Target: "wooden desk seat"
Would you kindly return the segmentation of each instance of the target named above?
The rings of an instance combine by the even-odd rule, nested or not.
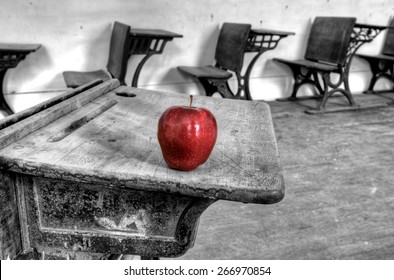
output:
[[[103,69],[85,72],[75,71],[66,71],[62,73],[67,87],[72,88],[76,88],[83,85],[98,79],[105,81],[114,78],[118,79],[122,85],[126,85],[124,80],[127,71],[128,51],[129,51],[130,39],[129,35],[130,31],[130,26],[115,21],[111,37],[110,46],[109,57],[106,69]]]
[[[334,72],[339,72],[339,68],[338,65],[330,64],[329,63],[305,60],[290,60],[275,58],[275,60],[280,62],[299,67],[303,67],[309,69],[314,69],[319,71]]]
[[[223,69],[214,66],[208,65],[209,66],[195,67],[191,67],[187,66],[179,67],[182,71],[186,72],[191,75],[199,78],[210,79],[222,79],[227,80],[232,77],[231,73]]]
[[[352,33],[356,18],[322,17],[316,17],[311,29],[307,44],[307,47],[304,59],[294,60],[289,60],[278,58],[274,58],[274,60],[285,64],[289,66],[293,73],[295,82],[292,93],[290,98],[280,99],[278,100],[296,100],[297,91],[303,84],[312,84],[318,91],[318,97],[323,98],[317,110],[325,110],[325,106],[328,98],[337,91],[345,95],[351,105],[356,105],[350,92],[348,82],[348,70],[345,65],[349,62],[348,49]],[[330,77],[331,73],[336,73],[340,76],[338,81],[332,82]],[[319,76],[322,78],[323,86],[319,80]],[[340,87],[344,84],[344,88]]]
[[[372,77],[367,91],[368,93],[372,93],[375,85],[378,79],[382,77],[386,78],[394,82],[394,74],[393,70],[394,66],[394,17],[391,21],[390,26],[391,27],[388,31],[381,54],[375,55],[370,55],[358,54],[358,56],[366,60],[369,64],[371,68],[372,73]]]
[[[242,96],[239,89],[236,94],[233,94],[228,85],[228,80],[233,76],[232,71],[237,77],[238,81],[240,81],[242,67],[245,49],[251,28],[251,24],[224,23],[221,29],[216,47],[215,58],[216,62],[215,66],[199,66],[195,67],[185,66],[179,66],[178,69],[182,72],[197,78],[204,88],[207,96],[211,96],[216,92],[220,93],[222,97],[226,98],[241,99],[246,99],[246,95]]]
[[[72,88],[76,88],[80,86],[95,80],[98,79],[103,81],[107,81],[111,78],[110,74],[105,70],[104,69],[100,69],[100,70],[91,71],[87,72],[67,71],[63,72],[63,76],[66,83],[67,87]]]

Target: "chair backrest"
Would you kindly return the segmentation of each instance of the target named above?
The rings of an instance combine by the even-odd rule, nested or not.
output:
[[[216,48],[215,59],[217,64],[222,67],[229,70],[236,72],[236,73],[241,71],[243,64],[244,53],[251,26],[250,24],[224,23],[221,29],[218,40]]]
[[[393,28],[388,29],[387,34],[383,48],[382,53],[386,55],[390,55],[393,56],[394,54],[394,17],[393,17],[389,26]]]
[[[312,25],[308,40],[305,58],[309,60],[318,61],[339,65],[343,65],[345,61],[348,48],[356,18],[350,17],[316,17]]]
[[[126,74],[127,68],[128,57],[130,41],[129,37],[130,31],[130,26],[115,21],[114,24],[112,33],[111,37],[110,46],[109,57],[107,65],[107,69],[111,74],[113,78],[117,78],[122,83],[124,83],[124,79]]]

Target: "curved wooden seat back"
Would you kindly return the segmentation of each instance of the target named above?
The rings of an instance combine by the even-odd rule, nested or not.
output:
[[[393,17],[390,23],[390,27],[393,27],[389,29],[388,28],[387,34],[383,48],[382,53],[382,54],[392,56],[394,56],[394,17]]]
[[[127,71],[127,66],[129,49],[130,43],[130,26],[116,21],[115,20],[111,37],[110,46],[109,57],[107,65],[107,69],[113,77],[123,82]]]
[[[251,24],[229,23],[223,23],[219,36],[216,48],[215,58],[217,66],[237,73],[241,72],[243,64],[244,53],[248,38],[251,27]]]
[[[316,17],[312,26],[308,40],[305,58],[309,60],[330,63],[338,65],[342,65],[345,63],[347,51],[356,19],[351,17],[348,18],[344,17]]]

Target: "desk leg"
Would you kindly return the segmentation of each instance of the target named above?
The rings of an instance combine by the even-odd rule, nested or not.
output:
[[[131,86],[134,87],[138,87],[138,82],[139,76],[143,66],[150,57],[155,54],[161,54],[164,50],[166,43],[173,39],[155,38],[140,38],[138,39],[134,38],[133,42],[130,47],[130,55],[137,54],[146,54],[144,58],[139,63],[134,74]]]
[[[0,110],[1,110],[5,111],[8,115],[12,115],[14,113],[6,101],[4,97],[3,87],[3,83],[5,75],[7,71],[7,69],[2,69],[4,70],[0,70]]]
[[[228,85],[227,81],[213,79],[209,79],[209,83],[205,78],[198,79],[203,86],[208,96],[210,96],[217,91],[225,98],[237,99],[244,100],[252,100],[250,92],[249,82],[252,69],[258,58],[266,51],[262,51],[255,55],[255,56],[249,64],[244,75],[242,77],[241,73],[236,72],[236,75],[238,86],[237,92],[234,94]],[[244,93],[244,95],[241,94]]]
[[[135,73],[133,77],[132,83],[132,87],[138,87],[138,81],[140,73],[142,69],[142,68],[146,62],[154,53],[148,53],[140,62],[137,67]]]
[[[3,260],[10,259],[14,259],[23,249],[23,245],[22,245],[19,221],[18,200],[14,184],[15,180],[15,176],[7,173],[0,170],[0,259]]]
[[[250,63],[249,64],[246,70],[245,74],[243,78],[244,84],[245,96],[247,100],[252,100],[252,98],[250,92],[249,82],[252,69],[258,59],[265,51],[260,51],[262,52],[257,53]]]

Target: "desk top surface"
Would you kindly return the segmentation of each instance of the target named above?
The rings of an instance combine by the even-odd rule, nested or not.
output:
[[[0,50],[3,51],[10,51],[21,52],[19,51],[26,52],[30,52],[38,50],[41,46],[40,44],[24,44],[4,43],[0,43]]]
[[[378,25],[370,24],[360,23],[356,22],[354,26],[355,28],[359,28],[376,29],[383,30],[388,28],[392,28],[393,27],[382,25]]]
[[[208,108],[216,117],[218,128],[218,138],[210,158],[193,172],[183,172],[170,169],[163,160],[157,137],[157,124],[162,113],[173,105],[189,105],[189,96],[185,94],[158,92],[127,87],[120,87],[115,88],[59,118],[0,149],[0,168],[40,176],[94,183],[104,183],[119,188],[128,187],[137,189],[211,198],[263,204],[275,203],[281,200],[284,194],[284,183],[269,106],[265,102],[243,101],[196,96],[193,101],[194,106]],[[98,87],[118,80],[110,80],[7,127],[0,130],[0,142],[14,131],[20,129],[26,129],[57,112],[67,109],[72,102],[79,104]],[[51,137],[58,134],[77,120],[82,119],[109,103],[113,105],[58,142],[50,142]],[[114,92],[120,90],[136,93],[136,97],[127,97],[119,96]]]
[[[295,32],[282,31],[278,30],[266,29],[251,29],[250,34],[253,35],[271,35],[284,36],[295,35]]]
[[[177,37],[178,38],[183,37],[183,35],[164,30],[158,29],[141,29],[131,28],[130,33],[132,36],[139,37],[159,38],[173,38]]]

